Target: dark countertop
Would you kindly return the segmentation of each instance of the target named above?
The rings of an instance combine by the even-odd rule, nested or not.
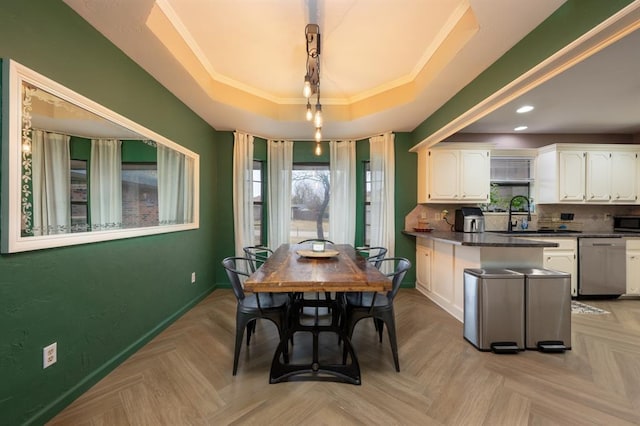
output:
[[[424,232],[406,231],[401,231],[405,234],[421,238],[443,241],[451,244],[458,245],[485,247],[558,247],[556,243],[540,241],[535,241],[523,239],[506,235],[488,232],[482,233],[469,233],[441,231]]]
[[[520,234],[497,231],[487,231],[483,233],[469,233],[442,231],[420,232],[405,230],[403,233],[414,237],[425,238],[442,241],[457,245],[488,247],[557,247],[556,243],[523,239],[518,237],[549,238],[600,238],[631,237],[640,238],[640,233],[620,232],[603,232],[597,233],[575,232],[555,232],[551,231],[547,233],[524,233]]]

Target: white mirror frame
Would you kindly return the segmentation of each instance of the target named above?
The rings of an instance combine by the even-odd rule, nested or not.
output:
[[[2,112],[2,164],[0,168],[2,185],[2,228],[0,232],[2,253],[10,253],[82,244],[195,229],[199,228],[199,155],[136,123],[18,63],[12,60],[3,59],[2,86],[3,95]],[[192,223],[146,227],[38,236],[21,237],[21,207],[22,151],[21,147],[22,115],[21,85],[24,81],[59,97],[64,100],[135,132],[147,138],[177,151],[194,160],[194,190],[193,205],[194,216]]]

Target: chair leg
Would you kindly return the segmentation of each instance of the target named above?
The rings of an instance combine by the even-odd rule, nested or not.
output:
[[[378,333],[379,337],[379,341],[381,344],[382,340],[384,325],[384,321],[381,320],[377,318],[373,318],[374,322],[375,328]]]
[[[397,372],[400,372],[398,352],[397,343],[396,333],[395,322],[393,311],[391,311],[390,315],[388,315],[384,322],[387,324],[388,334],[391,346],[392,353],[394,361],[395,368]]]
[[[247,346],[249,346],[251,337],[255,332],[256,324],[257,320],[253,320],[249,322],[246,327],[247,331],[247,337],[246,342]]]
[[[239,312],[237,312],[236,319],[236,337],[234,351],[233,376],[235,376],[237,372],[238,363],[240,351],[242,344],[244,329],[248,326],[248,322],[244,316]]]

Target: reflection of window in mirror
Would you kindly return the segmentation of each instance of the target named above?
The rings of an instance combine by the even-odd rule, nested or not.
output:
[[[88,208],[88,189],[87,160],[77,160],[71,159],[71,171],[70,175],[71,181],[71,227],[72,232],[84,232],[88,230],[89,221]]]
[[[129,163],[123,162],[122,167],[122,217],[123,227],[128,228],[154,226],[158,226],[158,200],[157,167],[157,163]]]
[[[8,82],[1,87],[8,119],[2,121],[3,131],[7,138],[2,137],[3,153],[0,172],[8,190],[2,192],[0,250],[7,253],[193,229],[199,226],[198,205],[199,156],[185,148],[13,61],[2,61],[3,73]]]

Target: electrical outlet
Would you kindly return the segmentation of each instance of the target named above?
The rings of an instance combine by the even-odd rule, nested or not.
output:
[[[43,369],[48,367],[57,362],[57,342],[55,342],[43,348]]]
[[[192,272],[191,277],[191,283],[195,283],[196,281],[196,272]]]

